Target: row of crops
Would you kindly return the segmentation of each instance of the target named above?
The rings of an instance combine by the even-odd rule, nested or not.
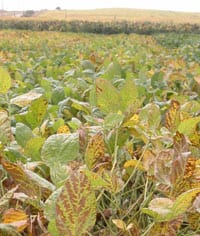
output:
[[[44,31],[49,31],[72,32],[86,33],[109,34],[113,34],[124,33],[128,34],[133,33],[143,34],[166,33],[196,33],[196,34],[200,33],[200,24],[194,23],[186,23],[164,22],[138,21],[112,21],[106,22],[96,21],[98,22],[92,21],[92,22],[85,20],[74,20],[70,21],[62,20],[56,20],[24,19],[3,19],[3,17],[0,21],[0,29],[17,29],[21,30]]]
[[[200,71],[200,43],[198,35],[159,34],[152,36],[145,36],[134,34],[105,35],[44,32],[16,31],[5,30],[0,32],[0,235],[63,236],[89,235],[94,236],[131,236],[162,236],[197,236],[200,232]]]

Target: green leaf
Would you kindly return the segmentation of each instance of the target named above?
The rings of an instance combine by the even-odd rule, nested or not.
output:
[[[86,176],[78,172],[73,172],[69,178],[66,182],[62,190],[62,191],[57,200],[56,207],[56,224],[59,231],[61,235],[75,236],[82,235],[92,228],[95,223],[96,219],[96,201],[95,194]]]
[[[162,72],[157,72],[152,76],[151,81],[151,86],[156,89],[157,88],[161,89],[165,87],[164,73]]]
[[[111,62],[106,69],[105,74],[102,76],[106,79],[111,80],[115,78],[115,77],[120,78],[121,78],[122,71],[121,68],[120,64],[116,61],[112,62]]]
[[[5,94],[7,93],[11,86],[11,78],[7,70],[1,67],[0,68],[0,94]]]
[[[52,236],[61,236],[56,226],[56,221],[54,218],[53,221],[52,219],[48,225],[48,229],[49,233],[51,233]]]
[[[50,167],[50,175],[52,182],[56,185],[54,186],[58,187],[62,186],[65,182],[68,176],[68,173],[67,166],[58,162],[55,162],[53,166]]]
[[[24,114],[16,115],[16,120],[19,122],[24,123],[31,127],[33,129],[39,126],[42,122],[45,116],[47,109],[48,104],[46,100],[42,97],[40,97],[40,98],[33,101],[30,106],[28,110],[29,111]]]
[[[26,156],[31,157],[32,161],[37,161],[41,160],[41,156],[40,152],[43,145],[45,141],[45,138],[39,137],[35,137],[30,139],[26,142],[26,144],[24,148],[24,153]]]
[[[112,184],[102,178],[98,173],[94,173],[94,172],[88,170],[84,170],[83,172],[87,177],[93,189],[94,188],[96,190],[100,189],[101,188],[105,188],[109,190],[111,186],[110,185]]]
[[[49,137],[45,142],[42,148],[42,152],[41,153],[42,159],[49,167],[53,167],[55,162],[57,162],[64,165],[69,161],[73,160],[77,158],[79,154],[79,138],[77,134],[57,134]]]
[[[125,83],[123,87],[120,91],[122,111],[124,111],[131,107],[133,107],[135,106],[135,102],[138,96],[138,93],[137,88],[131,79],[126,79]]]
[[[142,209],[143,212],[151,216],[157,221],[159,222],[170,221],[185,213],[186,213],[187,210],[191,205],[193,201],[200,192],[200,188],[195,188],[197,189],[192,189],[185,192],[178,196],[174,202],[171,199],[167,198],[157,198],[152,200],[149,205],[149,208],[146,208]]]
[[[59,188],[53,192],[45,202],[44,207],[44,213],[46,217],[49,221],[53,221],[56,217],[56,204],[58,197],[60,194],[62,190],[62,188]]]
[[[65,93],[63,87],[56,87],[52,92],[51,100],[52,104],[56,104],[55,105],[59,103],[61,101],[65,99]]]
[[[179,195],[175,201],[171,210],[172,210],[172,218],[174,218],[186,212],[186,211],[191,205],[193,201],[200,192],[200,188],[196,188],[187,191],[183,193],[180,196]]]
[[[124,115],[117,113],[113,114],[115,113],[112,113],[108,114],[105,118],[104,122],[104,126],[106,129],[110,129],[110,130],[116,127],[119,127],[123,121],[124,117]]]
[[[158,106],[155,104],[147,104],[141,111],[139,115],[140,119],[141,120],[143,124],[147,125],[150,130],[154,132],[156,131],[159,126],[161,122],[161,115],[159,106]]]
[[[89,60],[82,60],[81,63],[81,65],[85,71],[86,70],[88,69],[94,71],[95,71],[95,68],[93,63]]]
[[[22,123],[17,123],[16,126],[15,137],[17,142],[20,146],[25,147],[27,142],[32,138],[33,138],[33,134],[31,129],[29,127]]]
[[[116,113],[120,110],[121,106],[120,105],[121,101],[119,93],[115,87],[108,81],[104,79],[100,78],[99,77],[96,81],[96,91],[97,105],[100,109],[102,111],[106,113]]]
[[[181,122],[178,127],[178,131],[183,134],[189,136],[193,134],[194,132],[195,134],[196,127],[199,122],[200,122],[200,116],[197,117],[189,118],[182,121]]]

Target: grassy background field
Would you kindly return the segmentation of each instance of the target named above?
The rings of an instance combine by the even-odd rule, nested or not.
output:
[[[84,10],[53,10],[49,11],[49,10],[40,11],[35,14],[34,19],[57,20],[65,20],[69,21],[74,20],[100,21],[119,21],[123,20],[132,21],[140,21],[161,22],[184,23],[200,23],[200,13],[191,13],[181,12],[165,11],[151,10],[129,9],[121,8],[115,9],[106,9]],[[13,12],[6,15],[14,16],[14,15],[19,17],[19,14]]]

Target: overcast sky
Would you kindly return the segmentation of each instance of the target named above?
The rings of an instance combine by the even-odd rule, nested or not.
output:
[[[1,4],[1,8],[8,10],[25,10],[29,9],[33,10],[48,9],[55,9],[58,5],[63,9],[84,9],[107,8],[119,7],[128,8],[151,9],[169,10],[176,11],[181,11],[200,12],[200,0],[0,0]]]

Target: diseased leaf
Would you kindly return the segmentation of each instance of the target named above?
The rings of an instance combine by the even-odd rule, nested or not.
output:
[[[136,169],[134,168],[141,170],[141,171],[145,171],[145,169],[141,162],[142,161],[136,160],[129,160],[125,162],[124,167],[125,169],[130,168]]]
[[[166,222],[156,223],[150,230],[147,235],[150,236],[176,236],[177,234],[177,232],[181,225],[182,221],[181,219],[177,219],[169,222]]]
[[[18,184],[19,184],[19,190],[32,198],[38,198],[38,201],[43,196],[47,198],[54,189],[54,187],[52,184],[35,173],[25,169],[22,165],[9,162],[3,159],[1,159],[1,163],[5,169],[12,177],[14,181]]]
[[[85,154],[85,161],[87,165],[87,166],[90,170],[94,168],[98,163],[101,163],[103,158],[104,158],[105,154],[105,145],[104,141],[103,136],[101,133],[97,133],[92,137],[90,139],[87,146]]]
[[[54,134],[56,135],[51,135],[45,142],[42,148],[41,155],[42,159],[46,164],[46,165],[50,167],[54,167],[54,163],[59,163],[64,165],[68,162],[77,158],[79,154],[79,139],[78,134]]]
[[[82,235],[94,225],[96,220],[96,200],[94,192],[86,176],[78,172],[73,172],[65,184],[62,191],[57,200],[56,207],[56,224],[59,231],[61,235],[66,236],[73,236]]]
[[[7,93],[11,86],[11,78],[7,70],[2,67],[0,67],[0,94],[5,94]]]
[[[172,132],[175,132],[177,130],[180,123],[180,103],[176,101],[173,100],[172,102],[171,100],[171,104],[166,114],[165,115],[165,124],[168,129]]]

